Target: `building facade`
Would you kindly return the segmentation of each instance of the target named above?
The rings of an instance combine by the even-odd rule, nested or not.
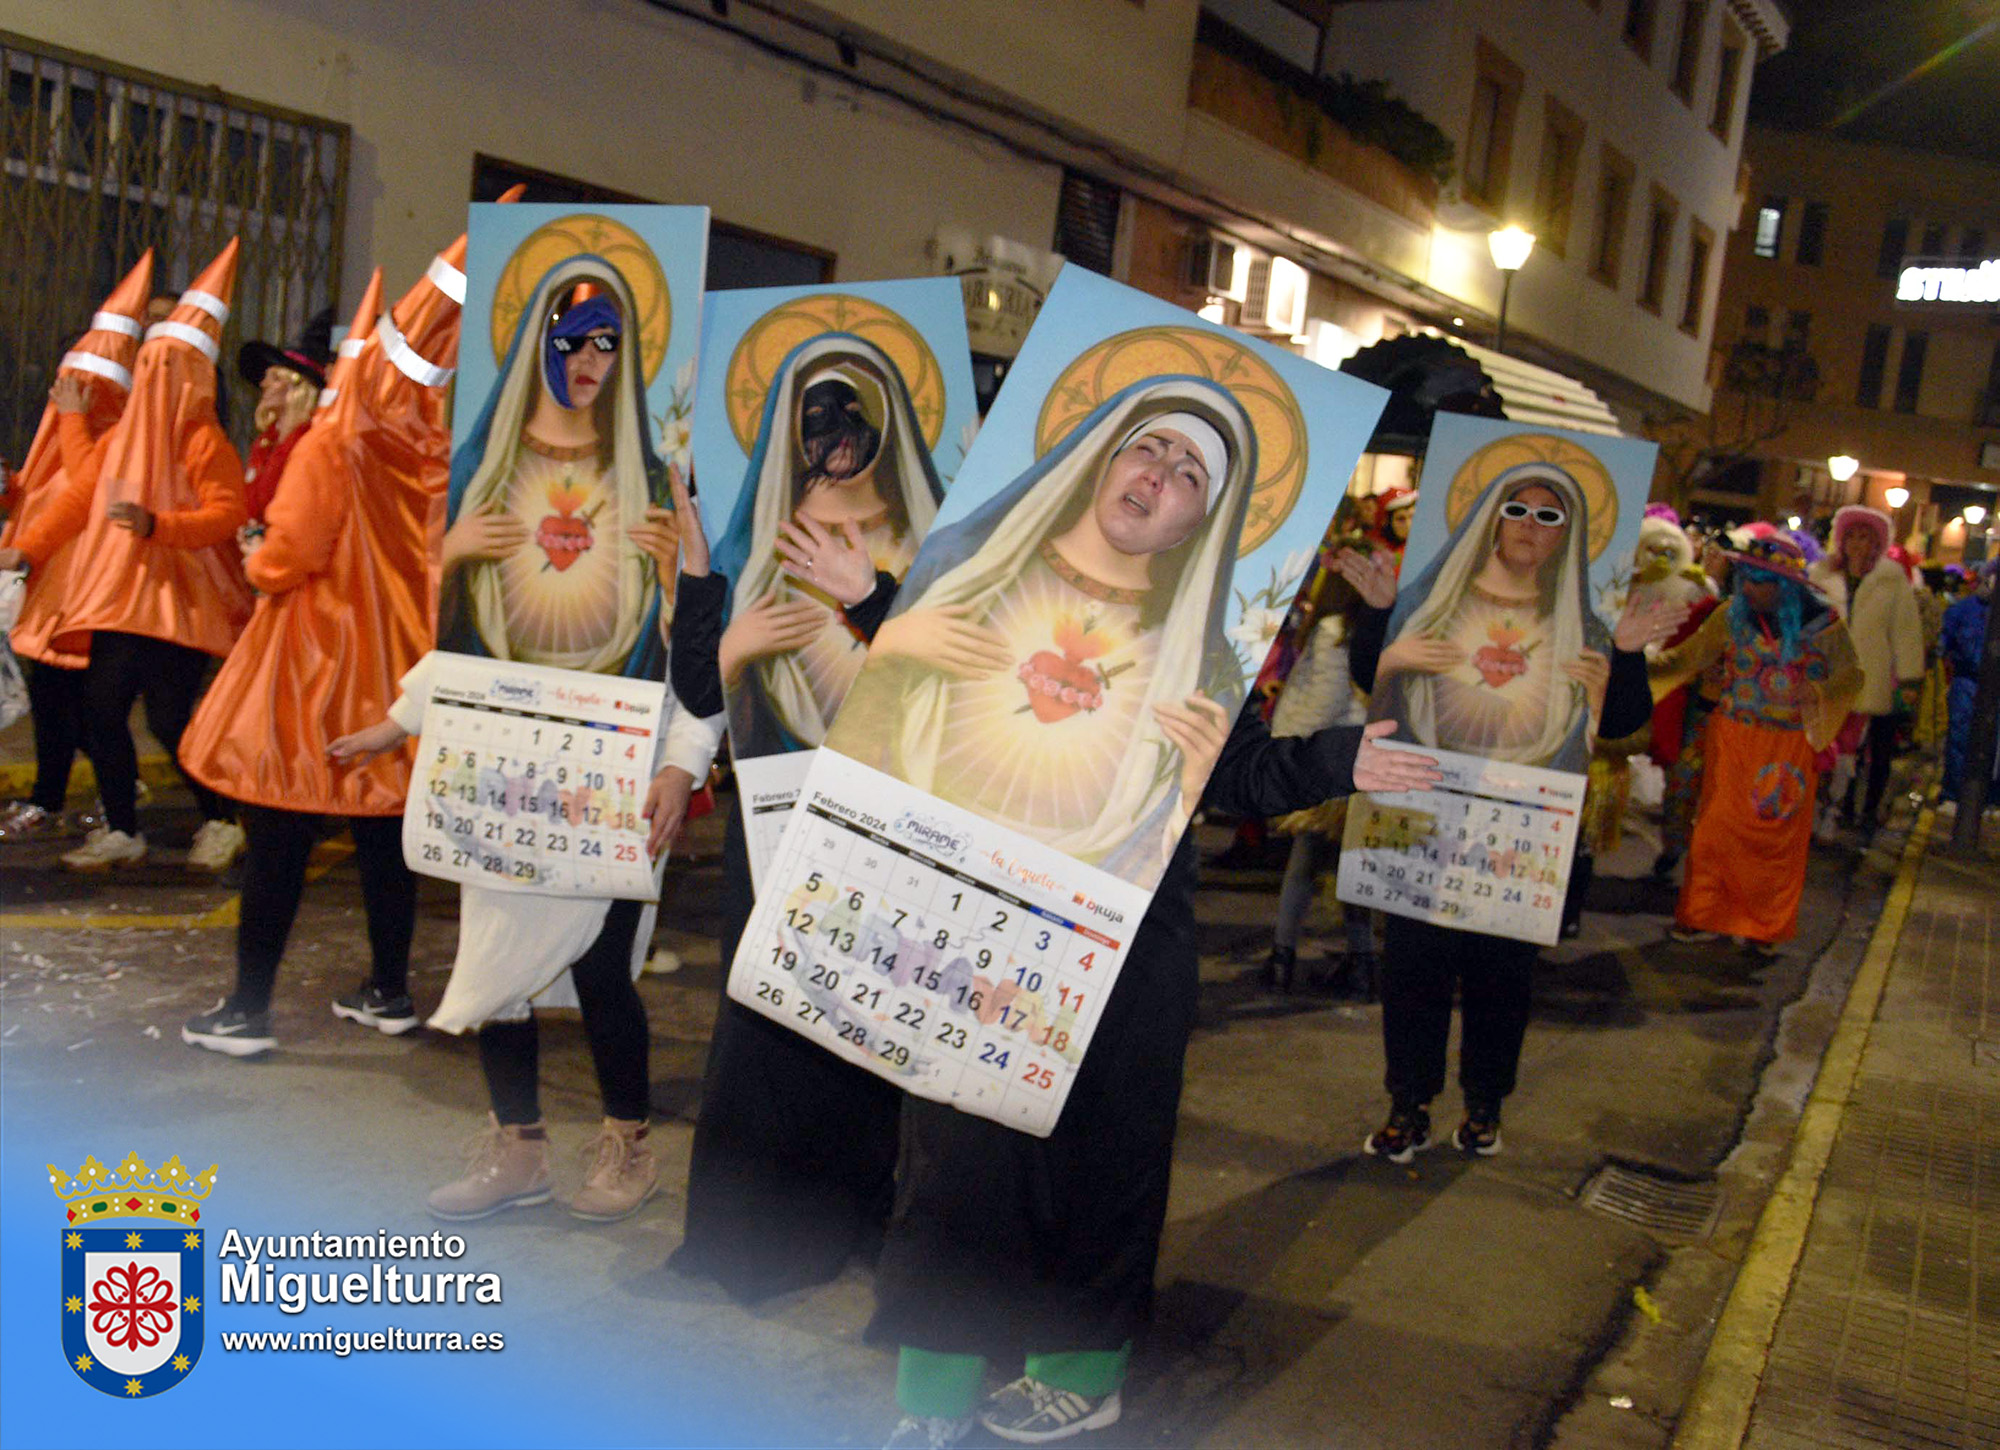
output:
[[[1735,225],[1742,110],[1757,59],[1785,40],[1772,0],[1351,0],[975,0],[541,0],[534,4],[186,0],[173,7],[134,7],[116,0],[0,0],[0,36],[10,80],[6,172],[35,203],[7,247],[39,262],[0,286],[44,298],[86,234],[107,268],[142,237],[172,237],[163,283],[175,286],[233,229],[263,248],[235,330],[282,336],[323,305],[344,312],[375,264],[400,288],[462,224],[465,201],[525,176],[554,198],[618,197],[709,204],[718,225],[710,275],[728,285],[963,272],[981,361],[996,379],[1059,254],[1335,364],[1365,345],[1421,327],[1490,342],[1502,288],[1485,237],[1500,222],[1528,224],[1543,240],[1511,290],[1508,352],[1591,383],[1627,424],[1704,407],[1718,255]],[[6,362],[31,414],[60,343],[22,335]]]
[[[2000,499],[2000,166],[1814,134],[1757,129],[1748,142],[1754,187],[1752,218],[1729,245],[1716,360],[1718,441],[1744,461],[1721,457],[1690,495],[1698,505],[1740,514],[1823,516],[1846,501],[1893,509],[1900,535],[1942,562],[1977,552]],[[1857,471],[1845,482],[1832,478],[1827,461],[1835,456],[1859,460]]]

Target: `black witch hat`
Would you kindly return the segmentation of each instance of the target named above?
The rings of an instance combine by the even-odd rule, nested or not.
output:
[[[260,386],[266,372],[273,366],[288,368],[304,376],[316,387],[325,387],[326,371],[334,356],[331,340],[334,317],[333,308],[326,308],[308,320],[296,341],[284,347],[260,339],[247,342],[239,349],[238,364],[240,375],[253,386]]]

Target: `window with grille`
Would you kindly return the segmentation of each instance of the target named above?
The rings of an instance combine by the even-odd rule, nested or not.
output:
[[[1053,249],[1068,261],[1107,276],[1114,268],[1118,224],[1123,194],[1118,187],[1082,173],[1066,170],[1061,188]]]
[[[0,116],[0,312],[9,322],[0,332],[0,449],[18,459],[32,439],[58,360],[107,292],[149,246],[155,249],[155,291],[175,294],[235,236],[242,240],[234,303],[224,334],[222,378],[236,392],[235,433],[246,442],[252,398],[229,364],[244,338],[293,338],[311,315],[338,302],[350,134],[342,124],[234,98],[207,87],[122,67],[0,32],[8,102]]]

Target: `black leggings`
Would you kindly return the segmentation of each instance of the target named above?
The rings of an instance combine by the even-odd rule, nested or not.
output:
[[[323,827],[320,816],[245,804],[241,812],[248,845],[244,860],[237,945],[237,980],[229,1006],[252,1014],[268,1011],[276,976],[301,898],[309,855]],[[391,998],[405,994],[417,896],[417,881],[403,860],[400,817],[355,817],[346,820],[355,842],[372,958],[371,983]]]
[[[630,1121],[649,1117],[649,1029],[631,969],[633,944],[643,904],[633,900],[612,901],[599,937],[570,967],[607,1117]],[[524,1020],[489,1022],[479,1031],[480,1058],[496,1119],[506,1125],[537,1124],[541,1119],[538,1085],[540,1036],[533,1014]]]
[[[200,651],[168,640],[101,630],[91,636],[90,661],[85,673],[83,725],[87,750],[95,767],[109,828],[128,833],[136,832],[137,757],[128,722],[133,704],[143,696],[148,727],[178,765],[178,744],[201,694],[210,657]],[[227,810],[216,793],[182,773],[205,820],[225,819]]]
[[[76,753],[82,746],[85,671],[31,661],[26,672],[36,759],[36,777],[30,801],[51,814],[61,810],[66,800],[69,778]]]
[[[1867,763],[1864,801],[1861,814],[1864,821],[1872,823],[1878,821],[1880,804],[1885,794],[1902,717],[1895,714],[1869,716],[1863,750]],[[1859,773],[1850,784],[1845,805],[1852,812],[1855,787],[1861,783]]]
[[[1427,1105],[1444,1087],[1454,985],[1462,991],[1460,1080],[1466,1104],[1495,1108],[1513,1091],[1531,1005],[1532,973],[1539,949],[1534,943],[1450,929],[1398,916],[1386,918],[1381,988],[1387,1090],[1398,1107]]]

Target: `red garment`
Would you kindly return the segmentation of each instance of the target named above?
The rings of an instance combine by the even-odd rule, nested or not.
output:
[[[1690,691],[1699,688],[1699,680],[1675,689],[1654,704],[1648,755],[1664,770],[1671,770],[1682,752],[1685,719]],[[1693,636],[1707,618],[1718,606],[1719,601],[1711,596],[1694,601],[1683,625],[1666,643],[1667,648],[1678,646]]]
[[[264,521],[288,460],[311,422],[309,418],[296,425],[281,438],[276,436],[276,425],[261,433],[253,440],[244,477],[244,503],[249,516],[252,520]]]

